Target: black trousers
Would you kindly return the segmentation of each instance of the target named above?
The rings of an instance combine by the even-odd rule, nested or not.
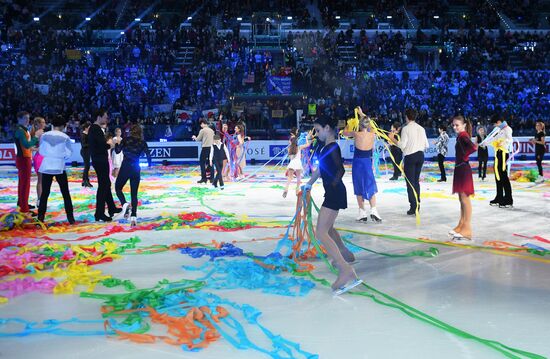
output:
[[[390,151],[395,161],[395,163],[393,163],[394,170],[393,177],[397,178],[401,175],[401,171],[398,165],[400,164],[403,158],[402,154],[402,150],[398,147],[393,145],[391,146],[390,147]]]
[[[223,160],[221,161],[217,161],[213,162],[213,164],[215,168],[216,174],[214,178],[213,184],[216,188],[218,185],[223,187],[224,186],[223,177]]]
[[[488,153],[488,149],[486,148],[480,148],[482,147],[478,148],[478,177],[483,178],[487,177],[486,176],[487,171]]]
[[[441,175],[440,179],[446,181],[446,174],[444,165],[445,157],[444,155],[440,154],[438,154],[437,157],[438,164]]]
[[[128,161],[123,161],[120,170],[115,183],[115,188],[116,194],[118,198],[122,205],[126,203],[126,199],[122,190],[128,181],[130,181],[131,195],[131,216],[137,216],[138,197],[138,193],[140,181],[140,169],[139,164],[134,164]]]
[[[96,172],[98,181],[98,186],[96,196],[96,210],[95,215],[96,217],[101,216],[105,214],[105,204],[107,204],[108,209],[109,213],[113,213],[116,208],[115,206],[113,197],[111,191],[111,183],[109,175],[109,165],[107,161],[94,161],[92,164]]]
[[[72,201],[69,190],[67,175],[65,171],[61,174],[54,175],[42,173],[42,192],[39,205],[38,212],[38,217],[42,219],[45,215],[47,207],[47,203],[50,193],[53,180],[54,176],[59,185],[64,201],[64,206],[67,218],[69,219],[73,219],[73,208]]]
[[[88,150],[81,150],[81,152],[80,153],[83,159],[84,164],[83,177],[82,176],[83,181],[89,181],[90,158],[90,154]]]
[[[208,167],[210,167],[209,164],[209,159],[211,148],[212,147],[203,147],[201,150],[200,157],[199,162],[200,160],[201,177],[201,181],[207,181],[207,177],[206,172]],[[211,181],[213,180],[213,171],[214,170],[210,169],[210,174],[208,179]]]
[[[508,175],[506,162],[509,158],[509,154],[502,151],[498,150],[496,154],[495,163],[496,194],[495,200],[502,204],[513,204],[512,191],[511,184]],[[497,179],[497,171],[499,176],[499,179]],[[498,169],[497,166],[497,157],[498,159]]]
[[[410,209],[416,209],[417,205],[417,200],[418,197],[418,203],[420,203],[420,187],[419,180],[422,168],[424,161],[424,151],[419,151],[409,155],[404,156],[404,173],[408,180],[407,183],[407,188],[408,198],[410,205]],[[415,198],[415,191],[417,196]]]
[[[543,171],[542,162],[544,157],[544,153],[536,153],[536,161],[538,169],[539,175],[542,176],[543,176]]]

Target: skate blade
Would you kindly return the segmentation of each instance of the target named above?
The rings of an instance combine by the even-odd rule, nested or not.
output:
[[[374,215],[370,215],[371,220],[375,222],[376,223],[382,223],[382,219],[377,217]]]
[[[359,285],[363,283],[364,282],[360,279],[355,279],[355,280],[346,285],[345,285],[334,291],[333,292],[333,296],[335,297],[345,293]]]

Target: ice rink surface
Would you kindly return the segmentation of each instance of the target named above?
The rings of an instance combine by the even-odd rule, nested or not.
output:
[[[185,243],[231,243],[246,252],[262,257],[272,253],[294,215],[297,198],[292,192],[283,200],[284,168],[248,166],[246,172],[253,175],[241,183],[228,183],[223,191],[210,191],[211,186],[197,185],[196,167],[155,167],[143,171],[140,193],[139,227],[132,232],[126,220],[100,225],[91,224],[95,191],[80,187],[80,168],[70,169],[71,188],[78,224],[68,228],[61,224],[65,219],[61,197],[54,182],[48,208],[56,216],[46,218],[51,227],[47,232],[27,225],[15,235],[13,230],[0,232],[0,242],[36,238],[43,247],[47,243],[84,246],[106,238],[122,240],[138,237],[138,249],[162,244],[167,250],[154,253],[122,253],[111,261],[91,266],[104,275],[133,282],[135,290],[154,287],[160,281],[203,280],[204,286],[196,295],[213,294],[240,325],[248,344],[239,339],[238,330],[222,320],[217,331],[223,335],[201,350],[189,351],[158,339],[153,343],[136,343],[105,331],[102,314],[103,299],[80,297],[79,292],[108,293],[125,293],[124,287],[108,288],[99,282],[92,288],[85,285],[74,286],[71,295],[32,291],[19,295],[5,284],[16,279],[14,273],[0,276],[0,295],[9,297],[0,307],[0,358],[270,358],[360,358],[497,358],[505,356],[492,341],[544,357],[550,357],[550,181],[539,185],[514,181],[514,209],[502,209],[489,206],[496,187],[491,173],[483,183],[475,178],[476,194],[473,203],[474,247],[447,245],[447,231],[456,225],[459,215],[459,202],[451,193],[452,175],[446,183],[436,183],[435,165],[426,163],[422,178],[422,205],[419,224],[406,213],[408,205],[404,179],[390,182],[384,170],[378,181],[378,210],[383,219],[382,223],[356,223],[357,206],[353,193],[349,167],[344,179],[348,192],[348,209],[339,213],[337,225],[345,239],[370,251],[350,245],[358,260],[353,268],[369,287],[357,287],[367,295],[347,294],[334,298],[329,288],[304,277],[295,277],[288,271],[272,271],[269,283],[252,288],[242,283],[258,281],[256,271],[246,271],[254,262],[247,256],[192,257],[169,245]],[[0,208],[4,214],[16,203],[16,171],[9,167],[0,167]],[[39,324],[32,330],[7,318],[39,323],[45,320],[81,320],[60,325],[65,331],[38,333]],[[197,212],[213,216],[210,226],[171,224],[170,217]],[[315,266],[311,273],[332,283],[335,277],[320,258],[304,261]],[[434,256],[394,256],[415,251],[426,251],[433,247],[439,252]],[[223,268],[232,268],[242,264],[238,279],[223,276]],[[323,188],[318,182],[311,192],[316,203],[322,203]],[[166,330],[156,323],[148,330],[149,334],[166,335]],[[254,319],[243,316],[245,304],[256,309]],[[242,221],[236,230],[222,230],[231,226],[223,220]],[[0,265],[10,266],[10,257],[0,256]],[[272,347],[282,338],[289,341],[286,346]],[[36,199],[33,176],[31,203]],[[513,169],[521,170],[533,164],[523,164]],[[142,323],[151,323],[142,311]],[[27,271],[17,278],[30,277],[28,266]],[[87,234],[98,238],[83,239]],[[59,284],[63,277],[53,277]]]

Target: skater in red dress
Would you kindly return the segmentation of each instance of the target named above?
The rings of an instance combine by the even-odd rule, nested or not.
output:
[[[472,208],[470,196],[474,195],[474,189],[472,171],[469,162],[469,155],[476,151],[477,147],[471,140],[472,132],[472,125],[470,121],[462,116],[457,116],[453,118],[452,126],[457,134],[457,138],[455,148],[456,157],[453,181],[453,194],[457,192],[460,203],[461,213],[458,225],[448,233],[452,236],[453,241],[471,242],[472,234],[471,220]]]

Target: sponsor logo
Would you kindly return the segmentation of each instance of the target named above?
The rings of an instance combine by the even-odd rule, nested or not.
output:
[[[264,156],[265,154],[265,147],[256,147],[252,148],[247,148],[247,156]]]
[[[149,150],[151,158],[171,158],[171,148],[150,148]]]
[[[276,157],[274,156],[281,157],[282,157],[286,155],[287,151],[287,146],[283,145],[269,145],[269,153],[270,157]]]

